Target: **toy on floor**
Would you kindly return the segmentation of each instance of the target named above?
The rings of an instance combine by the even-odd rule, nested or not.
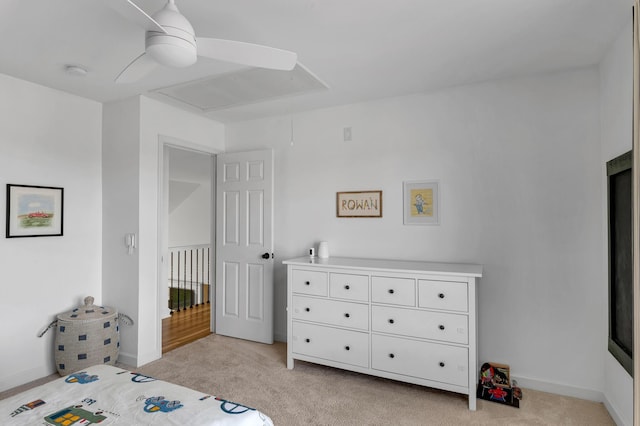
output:
[[[519,403],[522,398],[522,391],[514,380],[512,386],[510,378],[510,370],[509,365],[493,363],[484,363],[480,370],[480,377],[477,389],[477,398],[504,404],[519,408]]]

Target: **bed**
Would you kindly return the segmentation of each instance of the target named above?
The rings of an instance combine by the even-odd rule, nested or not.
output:
[[[0,401],[0,425],[88,425],[96,423],[103,425],[196,425],[273,426],[272,420],[268,416],[255,409],[211,395],[204,394],[188,388],[108,365],[96,365],[34,388]]]

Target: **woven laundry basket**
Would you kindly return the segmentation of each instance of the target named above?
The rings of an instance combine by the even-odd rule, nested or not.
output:
[[[93,365],[100,364],[115,364],[119,351],[119,316],[117,310],[113,308],[93,305],[94,298],[90,296],[84,299],[84,305],[65,313],[57,315],[55,343],[54,348],[56,367],[61,376],[67,375]]]

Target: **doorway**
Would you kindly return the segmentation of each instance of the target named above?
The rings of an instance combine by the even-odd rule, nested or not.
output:
[[[159,314],[162,325],[158,330],[163,354],[170,349],[163,339],[165,325],[179,327],[184,331],[176,333],[178,346],[214,332],[229,336],[266,343],[273,343],[273,214],[274,150],[263,150],[215,154],[188,148],[188,144],[174,143],[167,138],[160,138],[160,173],[158,254],[159,258],[158,287]],[[206,324],[200,335],[194,331],[188,339],[183,334],[188,322]],[[194,321],[192,315],[200,310],[209,319]],[[205,255],[194,254],[204,246],[208,247]],[[208,264],[203,272],[205,260]],[[203,196],[196,200],[198,193]],[[183,322],[176,320],[185,317]]]
[[[162,354],[209,334],[213,331],[211,311],[215,307],[213,285],[215,278],[215,262],[213,262],[215,218],[214,198],[213,194],[215,178],[214,167],[215,155],[166,144],[163,147],[163,164],[162,231],[163,249],[160,286],[160,307],[162,319]]]

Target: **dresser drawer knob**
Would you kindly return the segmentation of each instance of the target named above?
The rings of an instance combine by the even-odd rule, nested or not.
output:
[[[394,358],[396,356],[392,353],[390,353],[389,356],[390,358]]]
[[[350,350],[350,346],[345,346],[345,350],[349,351]]]
[[[308,307],[306,308],[305,309],[306,312],[310,312],[310,308]]]
[[[308,285],[306,286],[310,285],[310,281],[305,281],[305,285]]]
[[[441,330],[444,330],[445,328],[445,326],[441,324],[441,326],[440,324],[438,328]]]
[[[305,341],[306,343],[310,343],[310,339],[308,338],[306,338]]]
[[[390,294],[394,294],[394,289],[389,289],[388,292]]]
[[[346,318],[350,318],[350,314],[349,313],[345,313],[344,315]]]
[[[387,321],[391,324],[394,324],[395,320],[394,322],[394,319],[390,319]]]
[[[443,362],[439,362],[439,366],[442,367],[446,366],[445,365],[445,363]]]
[[[440,299],[444,299],[445,298],[445,294],[443,293],[439,293],[438,296]]]
[[[350,287],[348,284],[344,286],[345,290],[349,290],[350,288]]]

